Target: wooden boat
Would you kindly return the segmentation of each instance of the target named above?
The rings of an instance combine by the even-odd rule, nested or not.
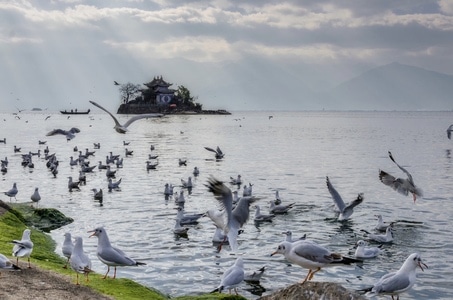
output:
[[[61,114],[68,115],[73,115],[84,114],[88,114],[90,113],[90,109],[89,109],[86,111],[77,111],[77,109],[75,110],[74,110],[66,111],[68,110],[60,111]]]

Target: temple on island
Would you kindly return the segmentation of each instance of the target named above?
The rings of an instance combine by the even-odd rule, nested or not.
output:
[[[172,84],[164,80],[162,76],[158,77],[154,77],[152,81],[143,84],[146,88],[130,83],[120,85],[120,91],[122,99],[122,103],[117,112],[119,114],[133,114],[156,113],[174,114],[181,113],[187,114],[192,113],[196,114],[203,113],[226,114],[231,114],[225,110],[211,111],[206,111],[202,110],[202,104],[195,102],[188,89],[183,86],[179,86],[178,89],[173,89]]]

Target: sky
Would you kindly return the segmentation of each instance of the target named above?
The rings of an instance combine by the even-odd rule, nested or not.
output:
[[[121,101],[118,88],[112,82],[140,84],[149,82],[156,76],[161,76],[176,88],[181,85],[187,87],[205,109],[252,110],[302,110],[319,109],[311,92],[325,91],[370,69],[395,62],[423,68],[453,76],[453,0],[350,0],[346,1],[302,0],[259,0],[249,1],[227,0],[200,1],[194,0],[132,0],[118,1],[48,0],[18,1],[1,0],[0,8],[0,112],[14,112],[24,109],[40,108],[51,111],[76,108],[80,110],[93,108],[88,101],[93,100],[115,112]]]

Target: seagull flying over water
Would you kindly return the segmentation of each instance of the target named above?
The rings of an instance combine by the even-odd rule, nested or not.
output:
[[[423,193],[421,189],[416,186],[414,182],[411,174],[404,168],[397,163],[393,157],[391,152],[388,151],[389,158],[397,165],[399,169],[403,171],[407,175],[407,179],[401,178],[397,178],[391,175],[384,171],[380,170],[379,174],[379,178],[381,182],[399,192],[399,193],[408,196],[409,192],[412,193],[414,202],[415,203],[417,196],[422,197]]]
[[[359,193],[356,199],[346,206],[344,202],[339,194],[333,186],[330,181],[328,177],[326,175],[326,183],[329,191],[340,213],[337,220],[341,221],[349,219],[353,212],[354,207],[358,205],[362,202],[364,198],[362,193]]]
[[[80,129],[76,128],[77,127],[72,127],[71,129],[67,131],[68,130],[59,129],[55,129],[47,133],[46,136],[53,136],[57,134],[65,135],[67,140],[68,141],[73,139],[74,137],[75,139],[75,134],[80,132]]]
[[[375,283],[373,287],[367,288],[359,291],[366,292],[371,292],[371,294],[384,294],[391,295],[393,300],[395,295],[397,300],[399,298],[399,294],[404,292],[412,288],[415,283],[416,279],[416,268],[419,267],[423,271],[425,271],[423,267],[428,268],[428,266],[422,262],[421,256],[417,253],[413,253],[407,258],[399,270],[395,272],[388,273],[383,276]]]
[[[140,119],[147,118],[151,118],[162,117],[162,114],[144,114],[136,115],[131,118],[123,124],[120,124],[116,117],[114,115],[94,101],[88,101],[92,104],[103,110],[109,114],[113,119],[115,123],[114,129],[119,133],[124,134],[128,131],[128,126],[132,123]]]

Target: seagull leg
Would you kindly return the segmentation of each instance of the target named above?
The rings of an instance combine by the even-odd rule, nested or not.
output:
[[[106,273],[103,278],[104,279],[106,279],[108,274],[110,270],[110,268],[108,265],[108,269]]]
[[[308,279],[312,271],[310,268],[309,271],[307,275],[306,276],[302,282],[301,280],[301,284],[305,283]]]
[[[117,278],[116,277],[116,265],[114,268],[114,274],[113,279]]]
[[[69,262],[69,258],[68,257],[66,264],[62,267],[66,269],[67,269],[67,266]]]
[[[321,268],[319,267],[314,271],[312,271],[309,278],[308,277],[309,282],[313,277],[313,275],[317,272],[321,270]]]
[[[413,196],[414,204],[416,201],[416,195],[417,194],[413,193],[412,192]]]
[[[28,257],[28,268],[31,269],[32,268],[30,262],[30,257]]]
[[[79,285],[79,276],[77,271],[76,275],[77,275],[76,279],[77,277],[76,284],[77,285]]]
[[[224,242],[225,244],[227,237],[225,234],[223,241],[221,242],[220,243],[217,248],[217,253],[221,253],[220,252],[222,248]]]

